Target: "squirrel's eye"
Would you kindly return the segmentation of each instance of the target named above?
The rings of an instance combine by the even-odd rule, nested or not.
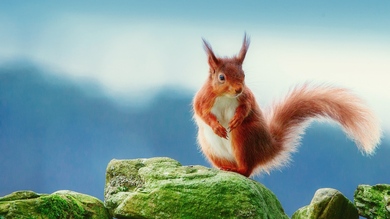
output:
[[[218,78],[220,82],[224,82],[225,80],[225,75],[222,73],[221,72],[218,76]]]

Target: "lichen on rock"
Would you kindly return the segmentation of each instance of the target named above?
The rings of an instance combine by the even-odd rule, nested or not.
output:
[[[9,218],[34,219],[68,218],[79,219],[85,218],[98,219],[106,219],[111,217],[101,201],[91,196],[75,192],[64,190],[58,191],[52,194],[39,194],[32,191],[18,191],[0,198],[0,217],[5,219]]]
[[[108,165],[106,175],[105,198],[105,204],[115,218],[253,218],[284,219],[288,218],[274,194],[269,190],[259,183],[235,173],[212,169],[201,166],[182,166],[179,162],[169,158],[153,158],[149,159],[119,160],[112,160]]]

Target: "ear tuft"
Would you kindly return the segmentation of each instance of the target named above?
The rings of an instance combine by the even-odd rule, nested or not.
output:
[[[244,38],[243,42],[242,47],[237,57],[238,62],[241,64],[242,64],[245,58],[247,51],[249,47],[250,41],[249,36],[248,38],[246,33],[244,34]]]
[[[208,61],[210,68],[211,68],[215,71],[218,67],[220,63],[220,61],[215,55],[212,49],[210,44],[203,38],[202,38],[204,45],[204,50],[205,48],[207,55],[208,53]]]

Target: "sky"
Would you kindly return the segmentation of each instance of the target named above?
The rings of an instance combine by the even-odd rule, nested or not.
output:
[[[390,90],[389,86],[390,72],[390,1],[310,1],[306,0],[292,1],[214,1],[146,1],[47,1],[1,1],[0,6],[0,65],[18,60],[24,60],[46,68],[49,72],[66,76],[79,81],[91,81],[98,84],[112,97],[124,97],[130,102],[144,99],[156,93],[160,88],[167,87],[185,91],[191,94],[201,87],[207,76],[208,68],[202,44],[202,37],[209,41],[218,56],[231,56],[238,53],[245,32],[251,37],[251,43],[244,64],[247,85],[252,89],[261,105],[267,105],[275,98],[280,98],[293,86],[309,81],[316,84],[326,83],[349,88],[359,95],[374,109],[381,121],[385,130],[390,130],[390,117],[386,115],[390,108]]]

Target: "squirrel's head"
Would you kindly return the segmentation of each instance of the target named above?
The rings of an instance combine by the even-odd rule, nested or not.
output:
[[[208,63],[210,68],[209,73],[209,79],[215,91],[218,95],[232,97],[237,97],[242,93],[245,88],[245,75],[242,69],[242,65],[247,51],[249,46],[249,39],[245,34],[243,42],[242,47],[238,55],[230,58],[224,58],[216,57],[210,45],[207,41],[203,39],[205,49],[208,55]]]

